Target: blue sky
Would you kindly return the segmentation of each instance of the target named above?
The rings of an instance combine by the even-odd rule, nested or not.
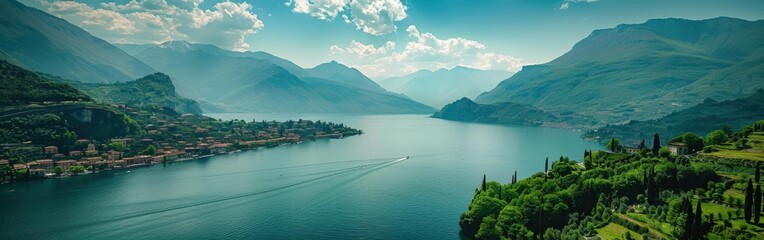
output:
[[[642,23],[649,19],[673,17],[692,19],[702,19],[726,16],[752,20],[764,19],[764,1],[758,0],[475,0],[233,0],[120,0],[104,1],[82,0],[65,1],[51,0],[20,0],[24,3],[65,19],[110,42],[129,43],[157,43],[169,40],[187,40],[192,42],[209,43],[231,50],[265,51],[290,60],[304,67],[311,67],[334,59],[354,67],[377,79],[409,73],[421,69],[450,68],[457,65],[486,69],[517,71],[522,65],[547,62],[566,52],[578,41],[595,29],[610,28],[622,23]]]

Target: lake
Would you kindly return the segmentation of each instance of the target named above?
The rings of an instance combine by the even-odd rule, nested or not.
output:
[[[467,207],[484,174],[491,180],[507,183],[515,170],[521,179],[543,170],[545,158],[556,159],[563,155],[580,160],[585,149],[600,149],[599,144],[580,139],[580,132],[558,129],[463,123],[430,118],[424,115],[310,115],[208,114],[218,119],[272,120],[305,119],[339,122],[364,131],[363,135],[331,140],[327,139],[183,162],[82,176],[20,183],[0,186],[0,234],[3,239],[223,239],[251,238],[264,239],[456,239],[461,237],[458,224],[459,216]]]

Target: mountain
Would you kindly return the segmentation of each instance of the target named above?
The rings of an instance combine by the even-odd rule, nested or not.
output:
[[[386,90],[378,85],[373,81],[356,69],[345,66],[335,61],[321,64],[313,68],[306,69],[308,77],[311,77],[325,79],[340,84],[376,92],[386,92]]]
[[[443,69],[435,71],[425,70],[421,70],[405,76],[389,78],[381,81],[380,85],[388,90],[404,94],[415,100],[434,107],[440,108],[456,99],[464,97],[473,98],[486,91],[493,89],[499,82],[512,76],[511,72],[491,70],[481,70],[458,66],[449,70]]]
[[[479,104],[467,98],[462,98],[447,105],[433,115],[433,117],[449,120],[471,122],[507,124],[513,125],[532,126],[566,127],[566,128],[577,127],[584,125],[581,121],[581,117],[574,114],[562,115],[558,115],[543,111],[527,105],[505,102],[490,104]]]
[[[4,106],[15,105],[33,102],[42,102],[51,101],[55,102],[68,101],[89,101],[90,97],[70,86],[64,83],[53,82],[38,75],[30,71],[14,65],[4,60],[0,60],[0,82],[4,83],[0,91],[0,106]]]
[[[210,44],[195,44],[182,41],[171,41],[146,49],[135,56],[153,67],[171,75],[177,85],[194,92],[182,95],[195,96],[207,106],[215,106],[237,111],[267,112],[322,113],[430,113],[436,110],[401,95],[386,91],[358,71],[335,62],[320,65],[311,69],[303,69],[291,62],[262,52],[233,52],[224,50]]]
[[[19,63],[30,70],[47,73],[84,82],[108,82],[127,81],[154,72],[152,68],[105,41],[91,35],[82,29],[67,22],[37,9],[28,7],[14,0],[0,1],[0,45],[1,57],[10,61]]]
[[[722,129],[726,125],[737,130],[757,120],[764,119],[764,90],[760,89],[755,93],[745,98],[723,101],[717,101],[710,98],[695,106],[675,112],[658,119],[643,121],[631,121],[626,124],[606,126],[585,134],[586,137],[600,140],[617,138],[628,145],[644,140],[649,141],[655,133],[665,134],[661,137],[665,142],[672,137],[688,132],[694,132],[703,135],[718,129]]]
[[[597,30],[578,43],[567,53],[549,63],[525,67],[512,77],[500,83],[496,88],[478,97],[475,102],[482,103],[512,102],[531,105],[545,111],[554,112],[572,111],[596,120],[602,125],[609,123],[621,123],[631,120],[643,120],[654,119],[695,105],[710,97],[719,100],[733,99],[753,93],[756,89],[764,87],[764,20],[752,21],[721,17],[707,20],[661,19],[650,20],[642,24],[624,24],[611,29]]]
[[[68,81],[71,85],[87,94],[98,101],[138,107],[152,106],[169,108],[179,113],[202,114],[201,105],[193,100],[182,97],[178,95],[173,84],[168,76],[162,73],[155,73],[143,77],[136,80],[122,83],[105,84],[95,83],[84,83]]]

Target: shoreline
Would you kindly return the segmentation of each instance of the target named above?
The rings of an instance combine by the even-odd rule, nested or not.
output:
[[[135,169],[146,167],[149,167],[161,164],[186,162],[204,159],[208,159],[216,156],[227,155],[232,155],[250,151],[254,151],[262,149],[281,147],[287,145],[294,145],[308,143],[320,139],[342,139],[363,134],[364,133],[358,133],[360,134],[348,135],[338,138],[325,137],[316,138],[306,141],[284,143],[280,143],[270,146],[260,146],[252,148],[242,149],[237,149],[221,153],[179,158],[174,160],[162,162],[155,162],[139,164],[128,165],[124,167],[118,167],[100,170],[98,171],[90,171],[86,170],[82,173],[76,174],[69,174],[57,176],[55,174],[47,175],[44,177],[29,178],[24,180],[12,182],[8,181],[0,182],[0,185],[12,185],[16,183],[38,181],[42,181],[52,179],[60,179],[72,177],[76,177],[107,172]]]

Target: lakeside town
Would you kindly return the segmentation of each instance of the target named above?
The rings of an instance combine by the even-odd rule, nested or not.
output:
[[[283,144],[294,144],[317,139],[328,138],[334,139],[361,134],[362,131],[339,124],[316,121],[302,120],[281,122],[271,121],[218,120],[204,116],[189,114],[179,114],[167,108],[141,108],[122,105],[109,106],[125,113],[138,128],[137,133],[118,138],[102,139],[77,138],[54,145],[42,145],[28,141],[13,143],[0,143],[2,150],[0,157],[0,182],[5,183],[23,180],[69,176],[188,160],[254,149],[277,146]]]

